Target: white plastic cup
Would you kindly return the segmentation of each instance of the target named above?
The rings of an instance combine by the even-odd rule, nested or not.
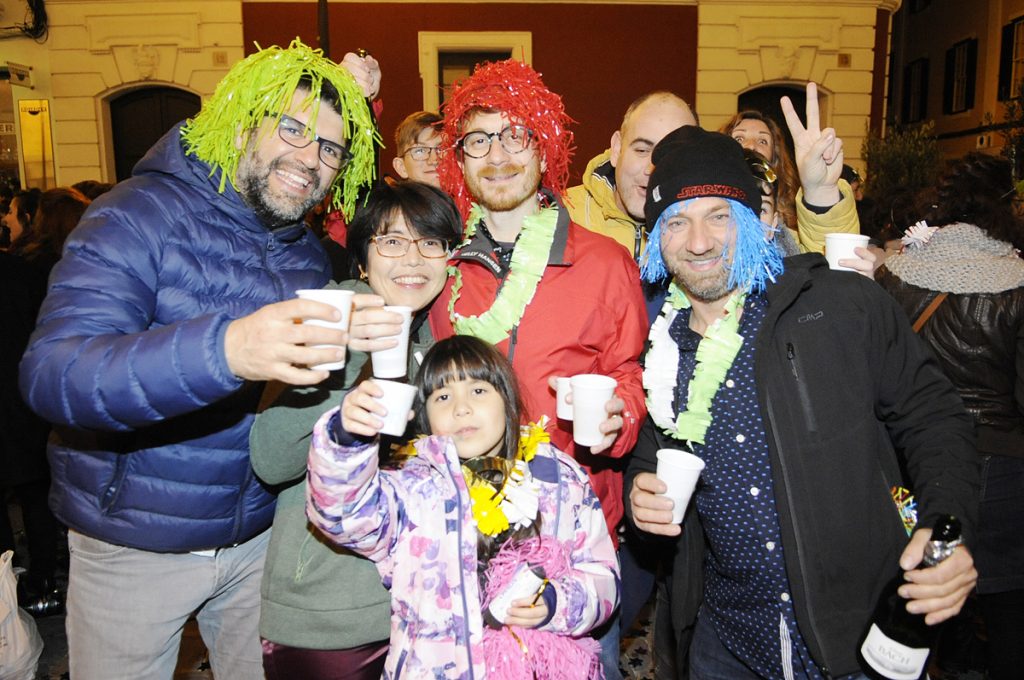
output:
[[[341,321],[333,322],[316,319],[304,319],[302,324],[306,324],[346,331],[349,327],[354,292],[349,290],[323,289],[302,289],[296,291],[296,296],[302,299],[307,299],[328,304],[338,309],[341,313]],[[315,370],[326,370],[331,371],[340,369],[345,366],[345,358],[344,353],[340,361],[320,364],[309,367]],[[336,347],[335,345],[314,345],[315,348]]]
[[[572,392],[571,381],[571,377],[559,377],[555,379],[557,384],[556,397],[556,414],[558,419],[569,421],[573,420],[573,405],[567,401],[568,397]]]
[[[839,259],[858,259],[859,257],[853,250],[857,247],[867,248],[869,241],[869,237],[865,235],[845,233],[831,233],[825,235],[825,254],[829,267],[834,270],[857,271],[849,267],[839,265]]]
[[[377,378],[396,378],[406,376],[408,368],[408,356],[412,309],[406,306],[386,306],[382,309],[391,312],[401,314],[403,318],[402,329],[399,335],[393,337],[398,340],[398,345],[393,348],[372,352],[371,357],[373,376]]]
[[[705,464],[702,459],[688,452],[674,449],[659,449],[656,454],[657,460],[656,476],[666,484],[668,488],[664,494],[659,494],[672,500],[674,504],[672,512],[672,523],[680,524]]]
[[[489,611],[499,623],[504,623],[507,618],[509,609],[513,601],[525,598],[533,598],[538,594],[544,580],[537,576],[527,564],[521,563],[518,567],[513,577],[509,583],[491,602],[488,607]]]
[[[618,381],[610,377],[594,374],[579,374],[571,378],[573,422],[573,440],[581,446],[594,446],[600,444],[605,436],[599,429],[599,425],[609,417],[606,408],[607,402],[612,399]]]
[[[398,437],[403,435],[409,422],[408,415],[412,407],[417,391],[416,387],[410,384],[374,378],[373,382],[383,390],[384,394],[378,399],[387,410],[387,414],[382,417],[384,424],[380,431],[381,433]]]

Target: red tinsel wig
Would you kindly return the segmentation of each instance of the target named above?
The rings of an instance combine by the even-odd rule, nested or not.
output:
[[[443,106],[442,155],[439,166],[439,172],[442,188],[454,198],[464,218],[468,215],[473,200],[466,187],[455,144],[461,138],[464,121],[473,110],[482,109],[504,113],[514,122],[525,126],[534,131],[539,153],[546,166],[541,178],[541,186],[549,190],[559,199],[564,192],[568,181],[572,139],[568,126],[573,121],[566,115],[561,98],[545,87],[539,74],[525,63],[510,59],[505,61],[481,64],[472,75],[454,86]]]

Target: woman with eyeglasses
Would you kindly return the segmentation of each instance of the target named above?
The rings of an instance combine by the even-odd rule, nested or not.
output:
[[[265,483],[281,487],[264,570],[260,630],[263,641],[264,664],[267,680],[292,679],[379,678],[385,661],[390,633],[390,595],[372,562],[330,544],[308,526],[305,509],[306,464],[313,425],[323,413],[340,403],[343,393],[369,374],[368,352],[393,346],[393,336],[399,332],[400,316],[383,310],[383,305],[401,305],[413,308],[409,376],[415,375],[420,359],[434,343],[426,318],[430,307],[444,286],[449,249],[461,239],[461,221],[453,201],[439,189],[414,181],[376,186],[349,226],[348,246],[356,264],[355,279],[331,286],[356,292],[349,333],[349,355],[345,367],[317,386],[287,388],[257,417],[249,438],[254,471]],[[274,398],[265,394],[264,404]]]

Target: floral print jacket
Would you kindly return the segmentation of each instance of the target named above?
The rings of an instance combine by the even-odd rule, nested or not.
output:
[[[310,520],[330,540],[374,560],[385,585],[391,589],[392,607],[390,648],[384,678],[484,679],[482,595],[477,575],[477,533],[459,459],[450,438],[431,436],[416,442],[417,455],[395,470],[379,470],[377,443],[342,446],[332,438],[337,408],[321,417],[314,430],[309,459],[307,513]],[[531,475],[540,482],[539,509],[541,532],[570,544],[573,570],[552,583],[556,593],[556,610],[542,629],[580,637],[609,618],[618,603],[619,583],[618,563],[600,505],[584,472],[574,460],[543,442],[530,464]]]

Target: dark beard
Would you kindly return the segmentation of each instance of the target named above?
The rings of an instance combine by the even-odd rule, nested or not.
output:
[[[239,193],[243,200],[266,226],[274,228],[294,223],[300,220],[323,199],[330,187],[320,190],[315,190],[305,202],[289,207],[283,207],[275,204],[270,200],[269,173],[274,171],[279,165],[280,161],[273,161],[266,173],[262,164],[247,167],[245,172],[239,175]],[[314,170],[310,179],[312,186],[319,187],[321,179],[319,171]]]

